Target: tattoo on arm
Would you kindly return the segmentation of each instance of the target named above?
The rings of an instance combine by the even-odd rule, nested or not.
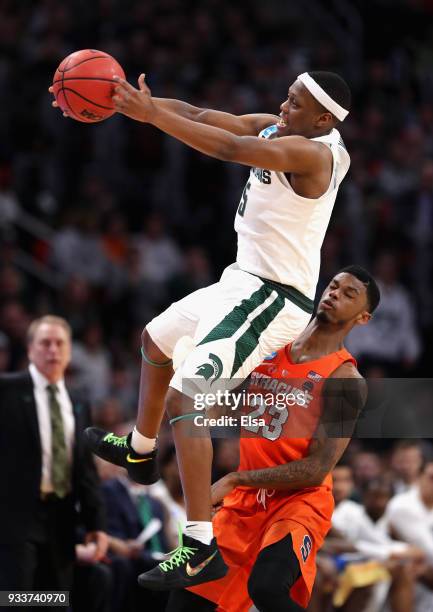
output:
[[[309,455],[302,459],[274,467],[257,470],[238,472],[239,485],[252,487],[294,490],[309,487],[319,486],[337,462],[349,442],[349,438],[341,439],[324,437],[320,439],[314,439],[310,445]]]
[[[349,442],[359,415],[366,401],[366,384],[363,378],[329,378],[323,392],[323,408],[321,420],[315,434],[310,444],[308,456],[279,466],[259,470],[243,471],[237,473],[239,486],[261,487],[292,490],[310,487],[319,486],[327,475],[335,466],[341,457]]]

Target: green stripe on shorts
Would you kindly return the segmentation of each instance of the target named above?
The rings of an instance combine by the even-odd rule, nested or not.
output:
[[[204,339],[199,342],[197,346],[202,345],[217,340],[228,338],[234,335],[239,328],[246,322],[248,316],[268,298],[273,289],[267,287],[263,284],[261,288],[255,291],[249,298],[243,299],[240,305],[234,307],[232,311],[227,314],[207,335]]]
[[[231,374],[231,379],[257,346],[260,336],[266,329],[284,307],[285,303],[285,299],[279,294],[276,299],[261,313],[253,319],[250,326],[239,338],[236,343],[236,349],[234,362]]]
[[[295,288],[291,286],[286,285],[260,277],[257,277],[268,287],[272,288],[305,312],[312,315],[314,308],[314,302]]]
[[[248,328],[236,341],[234,361],[230,377],[234,375],[257,346],[261,335],[284,307],[285,301],[288,297],[277,287],[260,280],[265,283],[248,298],[242,300],[241,304],[236,306],[199,342],[197,346],[218,340],[230,338],[247,322],[248,316],[266,301],[272,294],[276,295],[274,301],[252,320]]]

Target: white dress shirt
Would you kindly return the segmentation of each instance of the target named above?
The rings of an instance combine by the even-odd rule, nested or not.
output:
[[[358,551],[369,558],[383,561],[389,558],[392,554],[404,552],[408,547],[407,543],[394,541],[382,530],[381,526],[374,523],[365,510],[363,506],[350,500],[344,500],[337,505],[334,511],[332,519],[332,525],[353,544]]]
[[[425,551],[429,561],[433,563],[433,508],[428,508],[421,499],[418,486],[416,486],[403,493],[396,495],[389,503],[385,515],[387,523],[389,529],[393,529],[399,537],[411,544],[416,546]]]
[[[50,417],[49,397],[47,387],[50,383],[39,371],[34,364],[30,364],[29,370],[33,383],[34,395],[36,406],[42,453],[42,465],[41,492],[48,493],[53,491],[53,486],[51,480],[52,446],[51,415]],[[75,429],[75,424],[72,403],[66,389],[63,379],[56,383],[58,390],[56,397],[60,406],[64,429],[66,446],[68,454],[69,462],[72,463],[74,435]]]

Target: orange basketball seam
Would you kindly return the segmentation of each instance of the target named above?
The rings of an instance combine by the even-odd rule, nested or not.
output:
[[[97,103],[87,98],[73,89],[72,88],[64,87],[63,89],[64,91],[68,91],[73,93],[87,102],[95,106],[97,106],[103,109],[108,110],[114,110],[114,107],[108,107]]]
[[[65,88],[63,87],[62,86],[61,90],[63,93],[66,104],[68,107],[71,113],[76,117],[78,117],[78,115],[75,111],[71,106],[67,98]]]
[[[61,81],[84,80],[94,80],[98,81],[111,82],[114,84],[116,83],[113,79],[102,77],[89,77],[82,76],[78,77],[68,77],[62,78],[52,82],[53,85]]]
[[[84,63],[97,59],[112,59],[107,55],[100,55],[102,56],[97,56],[89,58],[84,59],[70,67],[71,68],[66,68],[66,67],[62,70],[58,70],[61,72],[66,72]],[[69,62],[71,58],[69,58],[68,64]]]
[[[66,95],[63,80],[64,82],[64,73],[67,68],[68,65],[71,60],[70,56],[65,65],[64,71],[63,69],[62,73],[62,85],[60,91],[63,92],[64,99],[66,104],[70,111],[71,111],[72,115],[77,116],[75,112],[69,103]]]

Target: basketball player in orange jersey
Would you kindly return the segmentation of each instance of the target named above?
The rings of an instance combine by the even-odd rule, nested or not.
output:
[[[366,391],[365,382],[357,370],[355,360],[344,347],[343,340],[354,326],[367,324],[380,299],[379,289],[370,274],[358,266],[349,266],[335,276],[323,293],[316,315],[302,333],[290,344],[269,356],[252,374],[252,391],[278,390],[296,395],[301,389],[305,394],[297,405],[281,409],[261,405],[253,414],[268,418],[266,426],[260,432],[253,426],[247,426],[247,430],[257,431],[257,438],[240,437],[240,463],[238,471],[226,475],[212,486],[212,501],[215,505],[224,500],[212,521],[219,548],[230,570],[225,578],[191,588],[195,595],[187,591],[172,591],[167,612],[209,612],[217,609],[221,612],[247,612],[253,603],[260,612],[299,611],[308,605],[316,573],[316,555],[330,527],[333,504],[331,472],[348,444],[357,416],[365,401]]]
[[[350,158],[337,127],[350,111],[351,95],[346,82],[336,73],[318,71],[300,74],[288,89],[287,97],[280,106],[280,116],[263,113],[239,116],[208,109],[200,109],[182,101],[154,98],[141,75],[138,90],[123,79],[118,79],[113,102],[117,111],[135,120],[148,123],[204,154],[252,167],[236,215],[235,226],[238,236],[237,261],[225,269],[219,282],[194,292],[172,305],[147,324],[142,336],[142,364],[139,401],[136,427],[128,436],[120,437],[96,428],[86,431],[91,449],[101,457],[126,468],[132,479],[147,485],[158,478],[156,440],[165,409],[170,417],[186,504],[187,518],[179,548],[171,559],[147,573],[147,587],[157,589],[180,588],[223,577],[227,570],[216,544],[211,521],[211,479],[212,445],[209,437],[188,435],[195,415],[194,400],[197,393],[235,387],[257,367],[265,357],[297,337],[310,321],[320,266],[320,250],[340,186],[349,168]],[[193,336],[194,348],[174,374],[171,366],[174,348],[181,336]]]

